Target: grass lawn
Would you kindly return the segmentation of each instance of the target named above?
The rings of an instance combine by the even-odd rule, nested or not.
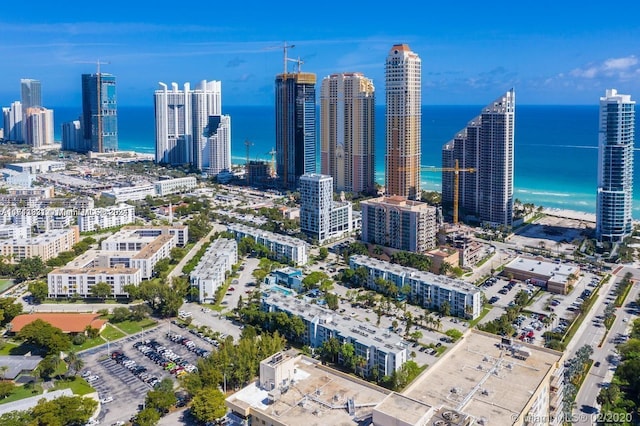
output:
[[[139,321],[127,321],[121,322],[116,324],[117,327],[123,331],[129,334],[134,334],[140,332],[144,329],[148,328],[156,324],[155,320],[149,318]]]
[[[26,398],[38,395],[42,393],[42,389],[38,384],[33,388],[27,388],[24,386],[17,386],[14,390],[9,396],[5,398],[0,400],[0,404],[4,404]]]
[[[77,352],[92,348],[93,347],[101,345],[107,342],[104,339],[99,336],[97,338],[93,339],[88,339],[81,345],[72,345],[72,350],[76,351]]]
[[[14,343],[6,342],[2,347],[0,350],[0,355],[6,356],[11,354],[12,349],[19,347],[19,345]]]
[[[54,390],[67,389],[71,389],[75,395],[85,395],[96,391],[81,377],[76,377],[71,380],[58,380],[55,385]]]
[[[492,307],[490,306],[484,306],[482,311],[481,313],[476,319],[469,321],[469,328],[473,328],[474,327],[491,311]]]
[[[118,330],[110,324],[106,324],[105,329],[102,331],[101,336],[106,339],[111,341],[116,340],[122,338],[126,336],[127,335]]]

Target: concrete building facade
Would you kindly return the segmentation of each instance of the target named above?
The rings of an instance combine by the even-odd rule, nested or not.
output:
[[[227,272],[231,272],[232,266],[238,262],[237,243],[235,240],[225,239],[219,238],[210,245],[201,259],[190,275],[190,282],[191,286],[198,289],[198,299],[200,303],[211,303],[215,301],[217,290],[224,284]]]
[[[418,200],[421,196],[420,183],[421,153],[421,110],[422,106],[421,89],[421,60],[417,54],[411,51],[407,44],[399,44],[392,46],[386,60],[386,147],[385,194],[390,195],[396,195]]]
[[[410,289],[409,296],[423,306],[430,309],[440,310],[444,303],[448,303],[450,315],[472,319],[476,318],[482,313],[482,306],[481,291],[475,286],[458,279],[454,279],[387,262],[361,255],[352,255],[349,264],[352,269],[364,268],[367,273],[367,287],[380,291],[376,282],[377,278],[390,281],[400,290],[407,285]]]
[[[371,193],[375,188],[375,90],[372,80],[359,73],[339,73],[325,77],[322,82],[320,101],[320,121],[321,173],[334,177],[334,191],[338,192],[343,191],[359,193]]]
[[[362,229],[361,238],[363,242],[370,243],[402,250],[420,253],[424,253],[436,246],[437,223],[436,218],[437,209],[423,202],[409,200],[404,197],[395,196],[365,200],[360,203],[362,216]]]
[[[247,237],[252,239],[258,243],[266,246],[275,257],[284,261],[291,262],[295,265],[305,265],[308,261],[308,248],[306,243],[299,239],[266,231],[237,223],[228,225],[228,231],[233,233],[238,242],[243,238]]]

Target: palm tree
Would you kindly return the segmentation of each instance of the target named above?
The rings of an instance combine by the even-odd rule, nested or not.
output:
[[[75,352],[71,351],[65,359],[69,371],[73,371],[74,378],[80,370],[84,367],[84,362]]]

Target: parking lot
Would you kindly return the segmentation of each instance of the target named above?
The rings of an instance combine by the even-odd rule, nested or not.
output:
[[[111,425],[119,421],[127,421],[137,413],[139,405],[144,403],[147,392],[153,388],[152,384],[144,381],[143,376],[134,374],[134,370],[127,368],[123,363],[111,358],[113,354],[124,354],[127,360],[134,361],[136,367],[143,367],[149,379],[155,378],[159,381],[166,377],[175,379],[176,375],[167,370],[139,350],[134,348],[134,344],[140,345],[147,341],[154,341],[168,349],[178,357],[193,365],[197,364],[199,355],[184,344],[172,341],[167,337],[167,333],[184,334],[178,327],[166,323],[154,329],[134,335],[106,346],[101,346],[80,354],[85,364],[83,372],[87,377],[95,376],[99,377],[91,381],[91,385],[98,391],[100,400],[111,397],[112,401],[101,404],[101,410],[98,419],[101,424]],[[203,340],[186,333],[197,346],[208,351],[213,350],[213,346]]]

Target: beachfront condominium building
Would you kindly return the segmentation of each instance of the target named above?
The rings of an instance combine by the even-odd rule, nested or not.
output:
[[[24,142],[23,133],[23,110],[21,102],[17,101],[11,103],[10,107],[3,107],[4,138],[7,141],[17,142],[20,143]]]
[[[181,91],[176,83],[172,83],[170,91],[167,84],[160,82],[161,89],[155,91],[154,98],[155,114],[156,142],[155,161],[160,164],[177,165],[182,165],[190,163],[192,144],[192,117],[191,110],[190,87],[189,83],[185,83]]]
[[[221,115],[221,81],[210,81],[202,80],[190,94],[192,105],[192,130],[193,140],[191,158],[192,165],[199,170],[203,171],[209,167],[210,161],[209,150],[210,136],[212,131],[209,117]]]
[[[375,166],[374,158],[375,140],[375,90],[372,80],[359,73],[339,73],[323,78],[320,101],[321,174],[333,176],[334,182],[334,190],[361,193],[370,193],[375,190],[374,182]]]
[[[411,51],[407,44],[397,44],[392,47],[386,59],[386,152],[385,193],[389,195],[396,195],[416,199],[420,199],[421,129],[421,60],[417,54]]]
[[[25,110],[32,107],[38,107],[42,106],[41,87],[41,83],[39,80],[31,79],[21,79],[21,100],[23,107]]]
[[[300,177],[299,184],[299,190],[301,198],[300,217],[300,226],[302,231],[321,244],[327,241],[341,236],[352,231],[352,207],[350,202],[337,202],[333,200],[333,178],[327,175],[317,174],[305,174]]]
[[[455,168],[456,164],[463,169],[474,168],[474,173],[458,172],[458,200],[461,217],[468,217],[488,225],[511,227],[513,220],[514,135],[515,117],[515,91],[511,89],[482,109],[481,114],[473,119],[442,148],[442,168]],[[442,196],[443,204],[453,207],[455,192],[455,172],[445,171],[442,174]]]
[[[156,152],[155,159],[157,163],[173,165],[191,164],[194,168],[215,175],[231,168],[230,135],[230,116],[221,114],[221,82],[202,80],[193,90],[188,82],[180,89],[176,83],[172,83],[170,88],[164,83],[159,83],[161,88],[154,93],[156,135]]]
[[[410,290],[409,296],[424,307],[433,310],[441,310],[447,304],[451,315],[473,319],[478,317],[482,311],[482,291],[477,287],[464,281],[411,268],[361,255],[354,255],[350,257],[349,264],[352,269],[364,268],[367,273],[367,281],[366,286],[377,291],[383,291],[379,284],[380,280],[391,281],[399,290],[407,286]]]
[[[54,127],[53,110],[48,109],[41,107],[31,107],[26,109],[24,119],[25,142],[35,148],[53,144],[54,140]]]
[[[409,200],[401,196],[391,196],[361,201],[362,225],[361,238],[363,242],[375,244],[396,249],[420,253],[425,253],[436,246],[437,223],[436,218],[436,208],[423,202]]]
[[[231,170],[231,117],[228,115],[209,116],[209,123],[207,127],[208,143],[208,151],[209,165],[204,169],[210,176],[215,176],[225,171],[228,172]]]
[[[633,169],[635,117],[635,103],[629,95],[618,94],[615,89],[607,89],[604,97],[600,98],[599,128],[598,177],[596,231],[597,238],[601,241],[619,243],[632,233]]]
[[[283,188],[288,189],[297,188],[299,177],[306,173],[316,173],[316,93],[315,89],[316,75],[312,73],[304,73],[299,71],[295,73],[285,72],[276,76],[275,85],[276,125],[276,172]]]
[[[116,76],[105,73],[98,73],[94,74],[82,74],[82,125],[85,143],[81,152],[113,152],[118,151],[117,101],[116,94]]]
[[[81,127],[81,120],[75,120],[70,122],[66,122],[62,124],[62,134],[61,149],[68,151],[81,151],[84,145],[83,138],[83,133]]]

